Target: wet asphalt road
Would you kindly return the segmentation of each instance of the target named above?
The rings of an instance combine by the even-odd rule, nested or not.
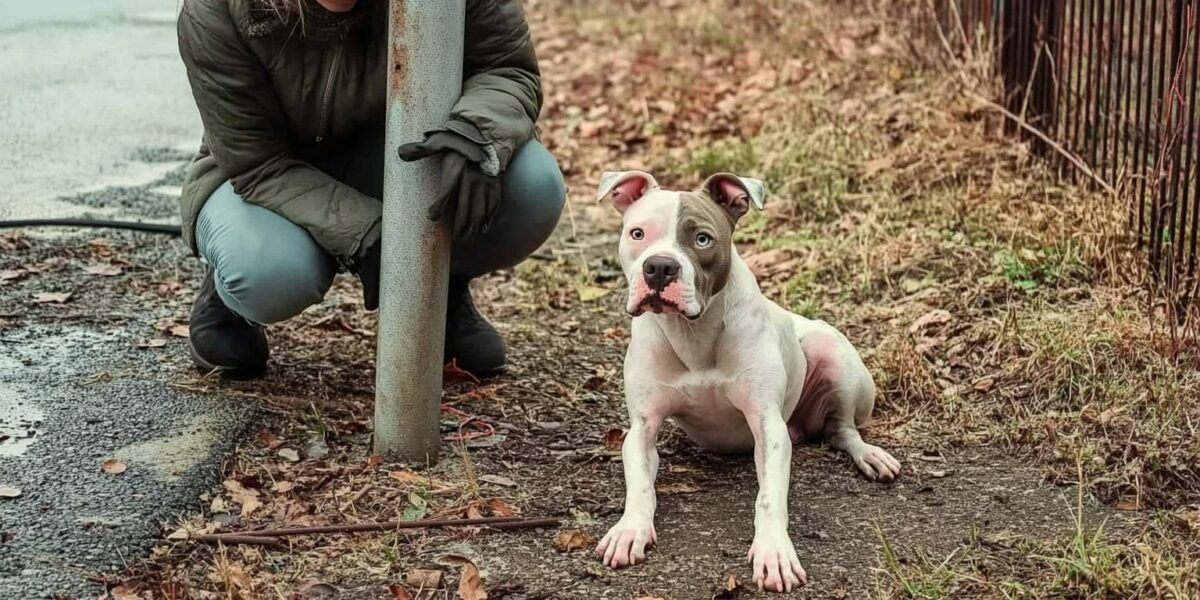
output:
[[[0,183],[0,219],[42,216],[79,216],[81,209],[59,198],[81,192],[146,181],[162,175],[163,166],[144,161],[146,151],[193,151],[199,142],[201,128],[178,54],[174,23],[177,0],[54,0],[47,2],[0,0]]]
[[[17,498],[0,499],[0,600],[55,597],[96,598],[103,589],[92,579],[105,573],[112,573],[146,555],[153,543],[181,516],[203,509],[199,498],[219,478],[220,464],[250,422],[252,409],[243,402],[184,392],[163,383],[172,374],[159,372],[150,354],[134,349],[121,329],[109,331],[56,327],[0,331],[0,408],[0,420],[7,414],[10,433],[17,424],[28,447],[0,456],[0,484],[21,490]],[[128,470],[116,475],[103,472],[100,465],[108,458],[117,458]]]
[[[135,350],[120,330],[31,324],[18,319],[16,328],[0,329],[0,487],[20,488],[17,498],[0,497],[0,600],[52,597],[96,598],[103,589],[91,578],[139,559],[177,516],[200,509],[199,495],[215,484],[221,463],[252,417],[243,403],[184,392],[168,384],[175,376],[146,353]],[[90,215],[177,222],[176,198],[183,165],[198,143],[201,129],[175,46],[175,0],[58,0],[38,3],[0,0],[0,219]],[[121,459],[129,469],[119,476],[100,472],[100,462],[109,456]],[[63,235],[62,244],[78,243],[96,236],[92,233]]]

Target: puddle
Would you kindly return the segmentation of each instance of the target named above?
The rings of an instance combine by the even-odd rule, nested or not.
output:
[[[0,382],[0,458],[22,455],[36,440],[37,435],[42,432],[39,427],[44,418],[44,413],[29,401],[22,398],[10,388]]]

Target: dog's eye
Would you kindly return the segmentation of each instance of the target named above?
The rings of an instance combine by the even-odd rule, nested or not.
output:
[[[704,248],[711,246],[714,240],[709,234],[704,233],[700,233],[696,236],[696,240],[695,242],[697,247]]]
[[[632,228],[629,234],[632,239],[638,241],[643,240],[645,236],[644,230],[640,228]]]

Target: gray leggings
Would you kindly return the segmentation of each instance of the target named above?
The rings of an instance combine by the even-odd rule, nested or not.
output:
[[[227,181],[207,200],[197,219],[196,234],[199,253],[213,268],[217,292],[227,307],[243,317],[257,323],[273,323],[285,320],[322,301],[337,272],[337,261],[323,250],[304,229],[272,211],[244,201]],[[472,277],[516,265],[544,243],[556,227],[565,202],[565,186],[555,158],[538,141],[531,141],[516,153],[502,176],[502,201],[490,228],[481,237],[466,243],[456,242],[452,248],[451,275]],[[380,186],[381,170],[366,176],[372,182],[357,188],[378,198],[369,187]]]

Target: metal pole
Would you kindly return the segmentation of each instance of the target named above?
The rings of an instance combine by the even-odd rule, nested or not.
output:
[[[421,139],[424,133],[444,123],[461,93],[465,0],[391,0],[388,94],[382,233],[382,254],[374,438],[374,451],[395,460],[417,463],[436,462],[440,438],[439,425],[450,234],[446,227],[426,219],[426,209],[438,188],[439,164],[436,158],[408,164],[397,158],[398,145]]]

